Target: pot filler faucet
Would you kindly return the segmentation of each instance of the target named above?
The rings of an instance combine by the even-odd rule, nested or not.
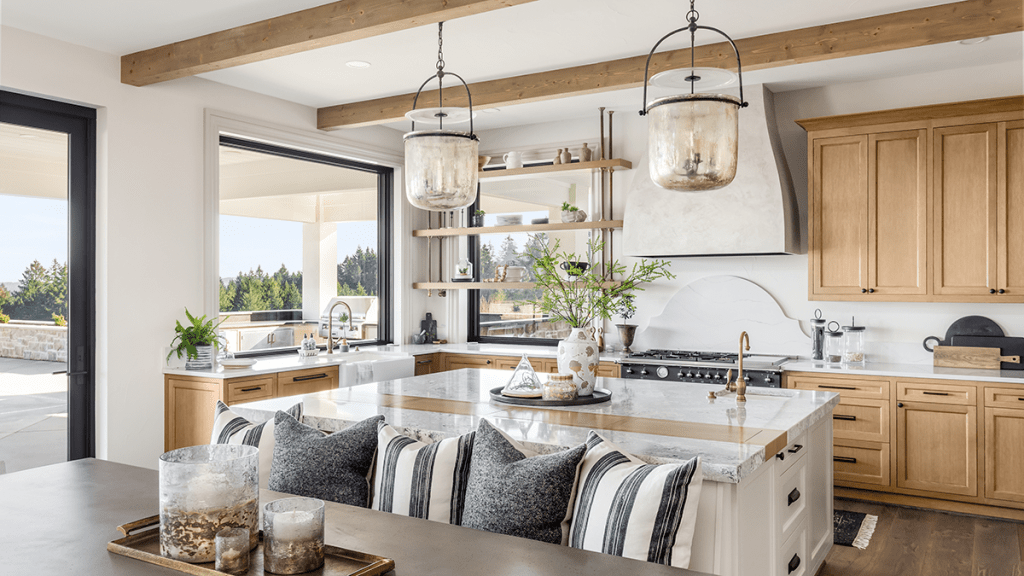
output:
[[[350,306],[342,300],[337,300],[328,311],[327,354],[333,354],[335,345],[338,341],[335,341],[333,337],[333,310],[339,305],[344,305],[348,312],[348,331],[354,330],[352,319],[353,314]],[[347,352],[348,348],[347,339],[344,335],[339,338],[341,344],[342,352]]]

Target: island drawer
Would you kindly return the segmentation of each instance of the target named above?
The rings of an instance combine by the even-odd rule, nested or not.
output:
[[[941,384],[925,381],[897,381],[897,400],[902,401],[911,401],[944,404],[971,405],[976,405],[977,386]]]
[[[803,521],[796,529],[790,538],[784,542],[776,559],[774,576],[805,576],[810,574],[810,559],[808,551],[808,521]]]
[[[793,535],[801,523],[808,516],[807,511],[808,497],[807,476],[808,472],[807,459],[801,458],[799,462],[790,467],[776,482],[775,487],[776,533],[778,540],[784,542]]]
[[[323,367],[283,372],[278,374],[278,390],[277,397],[282,397],[312,393],[338,388],[339,372],[338,366],[325,366]]]
[[[890,421],[889,400],[882,400],[866,398],[844,398],[835,408],[833,414],[833,433],[835,439],[844,439],[880,442],[888,442],[890,437]]]
[[[890,486],[890,445],[886,443],[868,442],[853,440],[835,440],[833,450],[833,461],[834,479],[838,482],[844,481],[883,486]]]
[[[984,392],[985,396],[985,407],[993,407],[1019,409],[1024,409],[1024,389],[986,387]]]
[[[275,376],[271,375],[266,377],[254,378],[249,378],[241,380],[228,380],[226,383],[226,403],[230,404],[253,401],[273,397],[275,394]]]
[[[820,377],[811,377],[800,375],[787,375],[788,387],[806,390],[823,391],[839,393],[842,398],[863,398],[886,399],[890,397],[888,380],[847,379]]]
[[[807,444],[807,433],[804,432],[788,443],[784,449],[775,454],[775,458],[779,461],[776,467],[776,475],[780,477],[784,475],[794,466],[801,462],[802,458],[807,451],[805,447]]]

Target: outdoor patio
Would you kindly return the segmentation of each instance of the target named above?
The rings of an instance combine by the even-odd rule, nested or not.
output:
[[[67,389],[66,364],[62,362],[34,361],[8,358],[0,358],[0,473],[17,471],[65,461],[67,457]]]

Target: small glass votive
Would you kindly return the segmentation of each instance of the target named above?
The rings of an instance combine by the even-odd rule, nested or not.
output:
[[[234,575],[243,575],[248,573],[249,569],[250,543],[250,533],[248,529],[239,527],[226,528],[217,533],[215,538],[216,558],[215,567],[217,571],[223,572]]]
[[[578,395],[578,389],[574,381],[572,374],[551,374],[548,381],[542,384],[542,400],[549,400],[569,401],[577,399]]]
[[[299,497],[276,500],[265,505],[263,522],[264,542],[264,570],[276,574],[299,574],[317,569],[324,564],[324,537],[325,505],[322,500]]]

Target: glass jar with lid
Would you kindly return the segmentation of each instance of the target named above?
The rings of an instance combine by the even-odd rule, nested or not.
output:
[[[865,344],[865,326],[857,326],[853,319],[850,326],[843,326],[844,337],[843,356],[845,364],[862,365],[866,363]]]
[[[841,331],[830,331],[825,334],[825,361],[831,365],[840,365],[844,357],[844,333]]]

